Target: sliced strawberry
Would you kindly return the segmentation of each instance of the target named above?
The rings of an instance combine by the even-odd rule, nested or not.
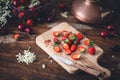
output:
[[[55,46],[54,49],[55,52],[60,52],[61,51],[59,46]]]
[[[88,46],[90,42],[91,41],[87,39],[87,40],[84,41],[84,44]]]
[[[69,45],[65,43],[64,42],[63,47],[65,50],[69,49]]]
[[[75,54],[71,55],[71,58],[74,60],[79,60],[80,58],[80,54],[78,53],[73,53]]]
[[[68,56],[69,55],[72,53],[70,49],[66,49],[65,52]]]
[[[82,52],[83,53],[87,50],[82,46],[78,46],[78,51]]]
[[[78,32],[77,37],[80,41],[83,37],[84,36],[80,33],[79,34]]]
[[[68,38],[66,36],[62,36],[61,38],[63,41]]]
[[[71,51],[75,51],[77,47],[77,46],[73,44],[74,45],[71,45],[70,49]]]
[[[53,34],[55,37],[59,37],[60,36],[60,32],[58,31],[54,31]]]
[[[54,40],[55,44],[59,44],[60,42],[58,38],[56,37],[54,37]]]
[[[80,40],[78,38],[72,43],[77,45],[80,44]]]
[[[94,55],[96,51],[96,50],[93,46],[88,48],[88,53]]]
[[[68,37],[70,33],[71,32],[66,31],[62,31],[61,34],[64,36]]]
[[[88,46],[93,46],[94,42],[95,41],[89,40],[88,39],[84,41],[84,44]]]
[[[73,33],[72,32],[69,36],[69,39],[72,41],[76,40],[76,35]]]

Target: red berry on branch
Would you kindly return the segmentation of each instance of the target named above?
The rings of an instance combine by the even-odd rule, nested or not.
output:
[[[33,20],[32,19],[28,19],[26,23],[27,25],[32,26],[33,24]]]
[[[108,27],[107,25],[107,30],[114,30],[114,29],[113,25],[109,25]]]
[[[25,13],[24,12],[20,12],[18,15],[19,18],[21,18],[25,16]]]
[[[18,7],[20,4],[19,0],[13,0],[12,2],[15,7]]]
[[[101,31],[101,36],[105,38],[108,36],[108,32],[107,31],[103,31],[102,33]]]
[[[18,30],[20,31],[24,31],[25,27],[24,24],[20,24],[19,26],[18,24]]]
[[[26,27],[24,31],[26,33],[31,34],[32,32],[32,30],[28,27]]]
[[[34,12],[35,11],[35,7],[31,7],[30,6],[29,11]]]

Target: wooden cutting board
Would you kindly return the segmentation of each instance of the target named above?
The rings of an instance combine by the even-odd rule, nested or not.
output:
[[[110,76],[111,74],[109,70],[105,68],[104,68],[97,63],[97,62],[99,58],[103,53],[103,51],[100,47],[95,44],[94,43],[95,50],[96,48],[96,53],[95,55],[91,55],[86,53],[87,54],[82,55],[80,60],[75,60],[71,59],[71,58],[70,56],[65,54],[64,52],[58,53],[56,53],[53,49],[53,31],[62,31],[64,30],[69,31],[74,33],[78,33],[80,31],[78,31],[72,27],[72,26],[65,22],[62,23],[58,24],[60,25],[57,25],[51,29],[46,32],[43,33],[36,38],[36,44],[41,48],[50,56],[59,64],[68,72],[72,74],[73,74],[79,70],[79,69],[73,66],[68,65],[57,59],[55,59],[57,58],[51,55],[56,54],[65,58],[69,59],[78,64],[82,63],[86,66],[90,67],[101,72],[105,73],[104,77],[106,78]],[[88,47],[84,45],[83,42],[85,39],[89,39],[88,38],[84,36],[85,37],[81,40],[80,45],[85,46],[83,47]],[[46,47],[45,40],[51,40],[50,44],[47,46]]]

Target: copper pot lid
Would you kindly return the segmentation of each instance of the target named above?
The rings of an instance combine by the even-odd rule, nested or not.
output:
[[[72,6],[72,12],[75,17],[81,21],[85,22],[86,23],[99,23],[108,21],[112,18],[113,10],[110,9],[110,7],[100,0],[74,0]]]

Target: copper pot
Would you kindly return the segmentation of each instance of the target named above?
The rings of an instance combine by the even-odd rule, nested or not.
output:
[[[114,10],[110,8],[112,7],[111,6],[108,2],[107,4],[107,1],[103,0],[73,0],[72,7],[72,12],[75,17],[81,21],[85,22],[86,23],[98,23],[105,22],[111,20],[111,19],[113,15]]]

